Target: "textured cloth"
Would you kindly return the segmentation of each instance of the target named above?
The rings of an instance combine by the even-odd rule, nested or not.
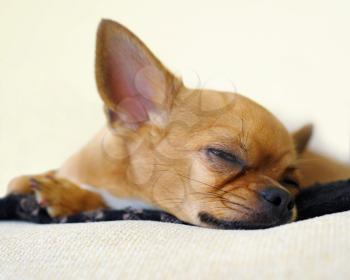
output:
[[[350,255],[350,212],[343,212],[263,230],[246,231],[242,230],[214,230],[182,225],[140,221],[125,221],[79,224],[49,225],[40,225],[10,222],[1,222],[0,227],[0,279],[7,279],[139,279],[345,279],[350,279],[349,259]]]

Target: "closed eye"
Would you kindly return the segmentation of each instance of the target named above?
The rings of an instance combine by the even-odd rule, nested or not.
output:
[[[230,163],[239,165],[243,165],[244,163],[240,158],[235,155],[231,153],[220,149],[214,148],[208,148],[207,147],[206,152],[209,158],[215,157],[216,158],[223,160]]]

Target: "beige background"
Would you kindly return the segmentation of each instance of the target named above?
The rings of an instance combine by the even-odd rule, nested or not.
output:
[[[124,24],[141,37],[166,65],[176,72],[182,74],[186,82],[192,86],[198,84],[221,89],[237,90],[263,104],[282,119],[291,130],[308,121],[316,123],[316,135],[311,145],[349,163],[350,95],[349,71],[350,59],[349,13],[350,7],[349,1],[206,1],[70,1],[38,1],[0,0],[0,193],[4,193],[7,181],[16,174],[39,172],[58,166],[65,158],[85,142],[99,127],[103,121],[101,103],[96,92],[93,70],[95,30],[100,18],[111,18]]]

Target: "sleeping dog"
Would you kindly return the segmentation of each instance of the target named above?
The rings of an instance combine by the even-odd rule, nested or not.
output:
[[[295,196],[305,187],[317,182],[327,182],[350,177],[350,167],[309,151],[305,150],[313,129],[309,124],[290,134],[280,121],[262,106],[239,94],[203,89],[192,89],[185,87],[180,78],[173,75],[137,37],[123,26],[110,20],[103,20],[98,27],[96,45],[96,80],[99,93],[103,101],[107,124],[79,151],[68,159],[60,168],[38,175],[16,177],[10,183],[8,189],[10,194],[34,194],[41,207],[46,209],[51,217],[60,217],[76,214],[84,211],[109,208],[120,209],[130,206],[134,208],[161,209],[188,223],[206,227],[219,227],[223,225],[238,224],[244,227],[270,227],[294,221],[298,215],[294,202]]]

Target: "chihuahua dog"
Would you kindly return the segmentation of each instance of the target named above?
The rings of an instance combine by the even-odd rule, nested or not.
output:
[[[37,201],[53,218],[101,208],[123,208],[128,207],[161,209],[188,223],[206,227],[215,227],[221,223],[254,227],[269,227],[296,220],[297,214],[293,199],[300,189],[315,182],[325,182],[350,177],[350,167],[305,150],[312,128],[309,124],[291,135],[275,116],[253,101],[239,94],[200,89],[188,89],[181,80],[170,72],[133,33],[118,23],[108,20],[102,20],[97,31],[96,60],[96,78],[98,91],[103,101],[107,124],[80,151],[69,158],[60,168],[39,175],[18,177],[9,182],[9,193],[29,194],[35,193]]]

